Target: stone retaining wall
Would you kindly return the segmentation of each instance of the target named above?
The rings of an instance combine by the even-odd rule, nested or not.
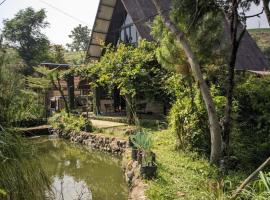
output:
[[[147,191],[148,185],[141,179],[140,174],[140,163],[139,165],[138,161],[134,161],[130,158],[131,152],[130,148],[129,150],[127,150],[123,156],[123,161],[122,163],[125,174],[126,181],[129,185],[129,200],[148,200],[148,199],[145,194],[146,189]]]
[[[83,144],[91,148],[119,155],[122,155],[125,151],[128,146],[128,142],[125,140],[119,138],[107,136],[96,134],[86,132],[82,132],[76,133],[75,132],[71,133],[61,133],[57,130],[56,132],[59,136],[60,137],[71,140],[73,142]]]
[[[137,161],[132,161],[130,157],[131,153],[130,149],[128,149],[128,141],[114,137],[112,137],[96,134],[86,132],[72,133],[64,133],[57,131],[55,131],[57,135],[62,138],[71,140],[71,141],[76,143],[80,143],[89,147],[95,149],[115,154],[122,155],[123,159],[122,166],[125,174],[126,180],[129,185],[129,200],[148,200],[144,193],[147,188],[147,184],[140,178],[139,174],[139,170],[140,166]]]

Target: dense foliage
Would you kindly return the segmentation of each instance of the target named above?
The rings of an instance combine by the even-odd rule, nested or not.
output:
[[[36,149],[28,141],[17,136],[18,133],[14,133],[12,134],[3,130],[0,130],[0,199],[7,200],[11,199],[30,200],[28,199],[42,200],[46,199],[47,194],[50,192],[50,181],[43,171],[42,166],[40,166],[39,160],[36,156]]]
[[[200,63],[204,70],[209,71],[211,68],[224,65],[228,56],[226,51],[227,49],[226,40],[227,38],[223,36],[224,27],[221,26],[223,18],[212,1],[203,1],[199,2],[195,1],[185,0],[183,1],[173,1],[174,8],[170,15],[174,23],[181,27],[190,43],[193,51],[198,57]],[[186,75],[190,72],[188,62],[180,43],[175,40],[175,35],[170,32],[164,25],[159,17],[156,18],[152,26],[152,35],[159,43],[159,47],[157,50],[157,56],[158,60],[163,66],[163,67],[172,69],[181,74]]]
[[[44,109],[43,105],[43,101],[39,94],[30,89],[26,88],[26,79],[21,73],[22,66],[20,63],[20,58],[16,55],[16,51],[8,48],[0,48],[0,111],[0,123],[9,123],[24,120],[30,119],[34,119],[42,117]]]
[[[158,16],[153,24],[152,30],[152,34],[159,43],[159,47],[157,50],[157,57],[162,66],[172,71],[174,75],[169,78],[167,82],[167,87],[172,95],[174,103],[170,112],[169,123],[173,133],[175,134],[178,142],[177,146],[184,150],[189,149],[209,153],[210,140],[209,135],[209,128],[207,123],[207,112],[202,102],[202,98],[197,88],[197,85],[190,76],[190,71],[187,59],[183,52],[182,47],[175,39],[175,37],[164,25]],[[226,26],[221,26],[223,18],[218,7],[211,1],[173,1],[174,5],[174,9],[170,14],[171,19],[185,33],[187,38],[203,69],[204,75],[211,90],[213,98],[215,102],[221,126],[224,118],[226,86],[226,73],[224,68],[228,63],[229,44],[228,37],[223,34]],[[241,165],[253,164],[256,163],[257,165],[270,155],[267,149],[269,135],[267,132],[268,127],[266,118],[268,118],[267,100],[264,100],[263,106],[260,102],[264,99],[268,99],[266,90],[267,82],[258,78],[254,81],[242,77],[242,82],[237,81],[238,86],[233,105],[234,127],[232,135],[234,139],[231,141],[232,151],[230,155],[238,155]],[[243,5],[248,11],[251,1],[243,1]],[[256,142],[252,141],[251,135],[256,136]],[[230,1],[223,4],[218,6],[223,6]],[[256,157],[259,153],[260,158]],[[239,77],[244,76],[242,73]]]
[[[92,126],[91,121],[88,120],[81,116],[77,116],[70,114],[69,116],[66,112],[62,111],[60,113],[56,113],[49,119],[49,123],[51,124],[53,128],[59,131],[63,134],[68,134],[72,132],[78,132],[87,129],[87,131],[92,131],[93,127]]]
[[[235,130],[233,134],[233,140],[232,144],[234,148],[233,154],[235,154],[240,161],[243,167],[253,168],[253,166],[257,166],[270,156],[270,108],[270,92],[269,85],[270,81],[269,77],[257,77],[254,75],[247,75],[238,85],[236,89],[236,94],[235,98],[237,102],[237,107],[238,109],[235,118]]]
[[[15,50],[4,46],[0,41],[0,125],[0,199],[20,199],[25,200],[32,199],[43,200],[50,191],[50,181],[46,175],[45,175],[37,157],[35,157],[35,148],[26,140],[21,138],[18,133],[13,130],[6,131],[1,126],[8,127],[12,125],[17,125],[16,121],[23,121],[31,119],[36,119],[42,117],[43,111],[43,100],[39,95],[39,94],[27,87],[25,76],[21,73],[22,65],[21,59]]]
[[[166,86],[167,90],[173,98],[173,104],[170,110],[168,118],[169,125],[172,132],[176,137],[176,148],[183,150],[194,150],[207,155],[210,153],[210,134],[209,127],[207,121],[207,112],[203,103],[200,93],[198,89],[194,84],[192,79],[188,76],[183,78],[180,74],[174,74],[166,81]],[[223,116],[223,112],[225,101],[225,97],[220,95],[218,91],[215,87],[211,87],[211,91],[214,97],[214,100],[217,107],[217,111],[220,118]]]
[[[115,87],[119,90],[121,95],[125,98],[128,106],[128,115],[129,123],[135,123],[136,113],[136,101],[139,97],[143,97],[147,99],[155,99],[164,100],[166,97],[166,93],[162,90],[164,79],[167,77],[165,69],[162,69],[160,65],[156,62],[155,55],[156,44],[142,40],[136,48],[134,45],[119,44],[116,49],[108,45],[105,49],[105,54],[101,57],[100,61],[91,63],[85,68],[78,69],[78,73],[83,76],[89,78],[93,84],[90,84],[95,87],[102,85],[108,87],[111,92]]]

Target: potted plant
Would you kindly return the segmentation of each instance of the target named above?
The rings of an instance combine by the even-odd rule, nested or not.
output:
[[[151,151],[152,147],[152,140],[148,133],[139,132],[141,133],[138,133],[131,138],[134,145],[134,146],[138,148],[137,157],[138,162],[141,164],[140,172],[142,177],[147,178],[151,178],[155,177],[157,169],[157,166],[155,160],[155,154]]]
[[[132,159],[138,161],[140,165],[142,162],[142,153],[144,144],[143,142],[145,138],[144,134],[139,132],[139,133],[136,134],[132,136],[130,136],[130,141],[132,149]]]
[[[157,166],[155,160],[155,154],[152,152],[144,152],[143,156],[142,163],[140,170],[140,172],[141,176],[145,178],[150,179],[156,176]]]

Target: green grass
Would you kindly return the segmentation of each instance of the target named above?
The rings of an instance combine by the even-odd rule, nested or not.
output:
[[[166,130],[153,132],[154,146],[154,151],[157,155],[158,171],[158,176],[156,180],[149,181],[150,186],[146,193],[150,200],[175,200],[179,199],[198,200],[218,200],[227,199],[227,194],[223,191],[227,188],[229,188],[228,194],[232,188],[239,184],[239,180],[243,180],[243,177],[236,173],[225,178],[231,181],[222,180],[219,176],[219,173],[217,169],[209,164],[208,160],[198,156],[196,153],[175,151],[175,137],[167,129]]]
[[[94,134],[95,133],[96,134],[101,134],[105,136],[112,137],[116,137],[124,140],[128,140],[128,135],[125,134],[126,130],[130,129],[134,129],[137,127],[131,126],[116,126],[118,127],[104,128],[99,128],[101,129],[95,128]]]
[[[81,51],[77,52],[66,51],[68,52],[65,52],[64,56],[65,60],[68,64],[80,64],[81,61],[84,60],[85,56],[85,52]]]
[[[270,28],[263,28],[261,29],[249,29],[248,31],[252,37],[256,42],[259,47],[262,51],[270,63],[270,42],[269,44],[270,38]]]
[[[248,32],[251,33],[265,32],[270,33],[270,28],[256,28],[254,29],[248,29]]]

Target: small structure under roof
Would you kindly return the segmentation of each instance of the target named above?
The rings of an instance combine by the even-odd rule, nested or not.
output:
[[[39,65],[44,66],[50,69],[58,68],[61,69],[67,69],[71,66],[69,64],[65,64],[53,63],[48,63],[44,62]]]
[[[123,34],[123,30],[124,28],[124,37],[127,33],[131,39],[135,39],[132,33],[128,33],[132,29],[125,30],[128,27],[135,26],[136,30],[138,33],[138,38],[143,38],[149,41],[152,40],[150,27],[148,23],[152,21],[152,20],[157,14],[155,7],[150,0],[100,0],[98,10],[92,32],[87,54],[87,60],[98,60],[102,55],[102,47],[101,43],[117,45]],[[240,45],[236,62],[236,70],[245,70],[263,74],[267,71],[269,71],[269,67],[268,62],[264,55],[250,35],[246,32]],[[161,0],[162,7],[164,11],[170,10],[171,0]],[[131,20],[130,24],[125,23],[129,17]]]

